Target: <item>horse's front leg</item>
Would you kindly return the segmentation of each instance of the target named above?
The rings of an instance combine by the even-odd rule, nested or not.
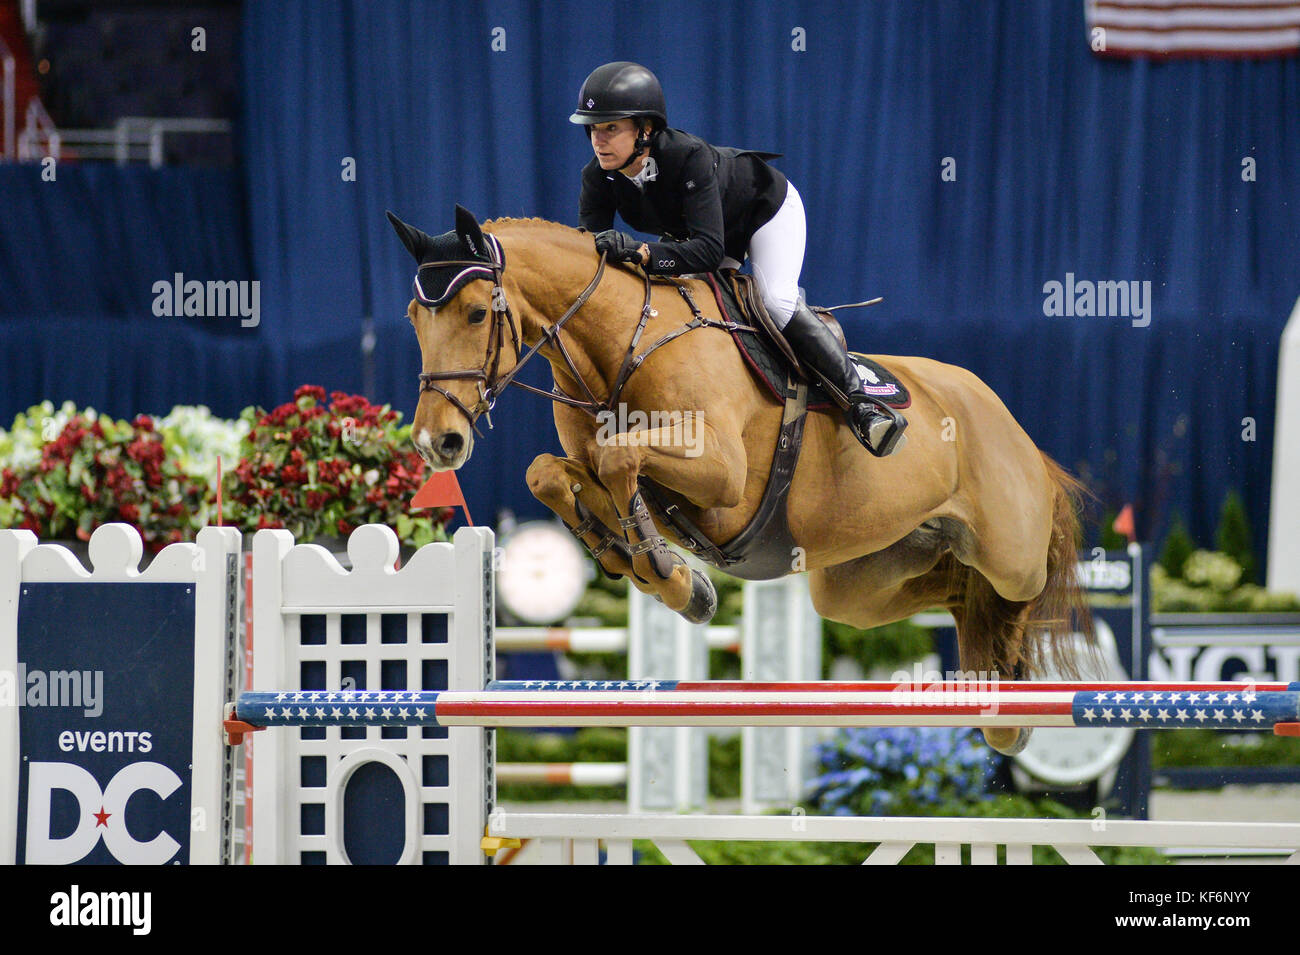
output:
[[[686,428],[681,424],[592,438],[587,450],[597,477],[610,495],[617,514],[617,526],[625,535],[637,573],[632,578],[635,585],[693,622],[706,622],[716,610],[716,594],[706,575],[693,570],[667,548],[666,540],[658,534],[636,482],[640,475],[681,494],[699,506],[727,508],[739,505],[744,488],[746,455],[739,434],[719,434],[701,424],[693,428],[688,421]]]
[[[525,474],[528,487],[535,497],[556,513],[565,524],[589,550],[604,572],[610,577],[631,576],[636,574],[624,535],[610,528],[617,528],[618,515],[609,494],[588,467],[578,461],[543,453],[533,461]]]

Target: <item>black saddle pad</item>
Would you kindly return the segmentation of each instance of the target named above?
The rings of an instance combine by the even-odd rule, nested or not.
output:
[[[792,369],[785,357],[771,341],[761,323],[754,322],[737,300],[728,277],[722,274],[715,274],[711,283],[720,294],[721,304],[730,319],[738,324],[753,328],[755,332],[734,332],[733,336],[746,362],[759,380],[779,401],[785,399],[785,384]],[[897,409],[910,407],[910,395],[895,375],[877,361],[855,352],[850,352],[851,358],[858,366],[866,393]],[[814,411],[839,410],[818,383],[810,383],[808,409]]]

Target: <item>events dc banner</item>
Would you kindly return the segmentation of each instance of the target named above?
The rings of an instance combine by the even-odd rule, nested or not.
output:
[[[21,589],[18,636],[19,671],[15,689],[19,711],[20,778],[17,860],[29,864],[159,864],[189,861],[194,670],[194,587],[183,583],[138,584],[129,588],[109,583],[25,583]]]

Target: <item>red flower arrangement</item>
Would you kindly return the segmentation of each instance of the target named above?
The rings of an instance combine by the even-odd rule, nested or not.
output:
[[[33,531],[44,540],[73,537],[86,541],[100,524],[121,521],[137,526],[149,551],[156,552],[168,544],[191,538],[207,521],[208,488],[202,479],[185,473],[178,459],[170,454],[151,417],[142,414],[129,423],[102,416],[92,419],[77,413],[70,418],[56,437],[42,446],[40,459],[33,466],[0,470],[0,501],[8,501],[13,508],[8,524]]]
[[[410,426],[400,426],[401,415],[387,406],[375,406],[362,396],[333,391],[328,398],[320,386],[304,385],[295,390],[294,400],[267,412],[249,407],[242,416],[251,426],[241,446],[241,461],[224,479],[224,494],[232,520],[246,532],[268,527],[289,529],[299,541],[334,535],[345,536],[362,523],[383,523],[392,526],[404,544],[416,546],[444,538],[441,525],[453,515],[450,508],[417,516],[408,513],[409,501],[422,483],[423,462],[409,444]]]

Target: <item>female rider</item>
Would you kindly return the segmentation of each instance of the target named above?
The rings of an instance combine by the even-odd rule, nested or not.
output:
[[[864,390],[856,368],[831,330],[806,306],[798,287],[806,236],[804,210],[796,187],[764,160],[775,155],[713,145],[667,125],[665,99],[655,74],[634,62],[612,62],[599,67],[584,81],[571,122],[586,127],[595,156],[583,170],[579,225],[594,233],[597,252],[606,252],[611,261],[639,263],[648,274],[675,275],[711,272],[723,267],[738,268],[747,254],[766,308],[799,358],[839,387],[851,401],[846,417],[857,439],[879,457],[896,451],[907,422],[895,411],[884,412]],[[615,211],[634,230],[661,234],[662,241],[645,243],[612,228]]]

